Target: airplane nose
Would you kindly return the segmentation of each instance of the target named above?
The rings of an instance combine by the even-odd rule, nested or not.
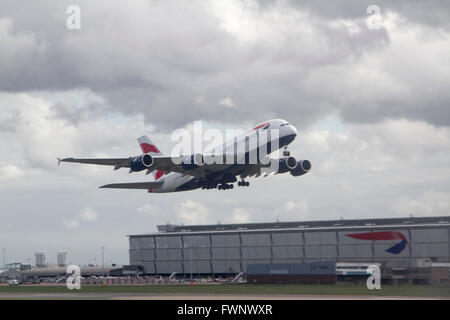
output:
[[[296,128],[292,125],[290,125],[289,128],[291,132],[291,135],[292,133],[295,137],[298,133],[298,132]]]

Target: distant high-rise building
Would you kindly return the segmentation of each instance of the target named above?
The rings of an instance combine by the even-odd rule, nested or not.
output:
[[[46,252],[44,251],[37,251],[35,254],[35,263],[37,267],[46,267],[47,264],[46,259]]]
[[[59,267],[65,267],[67,264],[67,255],[68,255],[67,251],[58,251],[57,254],[57,263]]]

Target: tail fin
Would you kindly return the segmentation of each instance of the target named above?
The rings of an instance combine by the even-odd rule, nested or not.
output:
[[[143,153],[149,153],[152,155],[162,155],[162,154],[156,146],[146,135],[143,136],[137,139]]]
[[[156,146],[146,135],[143,136],[137,139],[143,153],[148,153],[151,155],[163,155],[162,153]],[[166,172],[162,170],[152,171],[155,181],[159,180]]]

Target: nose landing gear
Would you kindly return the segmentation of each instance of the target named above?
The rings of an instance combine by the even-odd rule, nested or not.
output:
[[[241,187],[245,186],[247,187],[251,184],[249,182],[244,180],[245,179],[241,179],[243,180],[238,182],[238,186],[243,186]]]
[[[288,145],[284,146],[283,156],[288,157],[290,156],[290,152],[287,150],[287,146]]]

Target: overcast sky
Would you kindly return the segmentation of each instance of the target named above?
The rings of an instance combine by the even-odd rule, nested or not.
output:
[[[136,0],[126,4],[122,1],[33,1],[1,0],[0,9],[0,248],[6,248],[7,262],[34,260],[34,251],[46,249],[49,261],[56,262],[56,250],[69,250],[69,261],[79,264],[99,263],[101,246],[105,247],[106,263],[128,263],[128,234],[155,232],[159,223],[185,224],[282,221],[450,215],[450,5],[448,1],[299,1],[239,0],[208,1]],[[300,134],[290,148],[295,158],[312,160],[313,171],[297,179],[288,174],[251,180],[251,187],[224,191],[196,191],[173,194],[149,194],[144,191],[97,189],[106,183],[149,180],[143,173],[128,174],[126,170],[68,164],[57,167],[56,157],[119,157],[136,155],[139,151],[135,138],[145,133],[167,154],[171,149],[170,133],[177,128],[191,128],[194,120],[204,120],[207,127],[245,128],[271,118],[284,118],[296,126]],[[66,25],[68,6],[73,4],[81,8],[81,30],[69,30]],[[377,4],[381,10],[381,29],[367,28],[367,6]]]

